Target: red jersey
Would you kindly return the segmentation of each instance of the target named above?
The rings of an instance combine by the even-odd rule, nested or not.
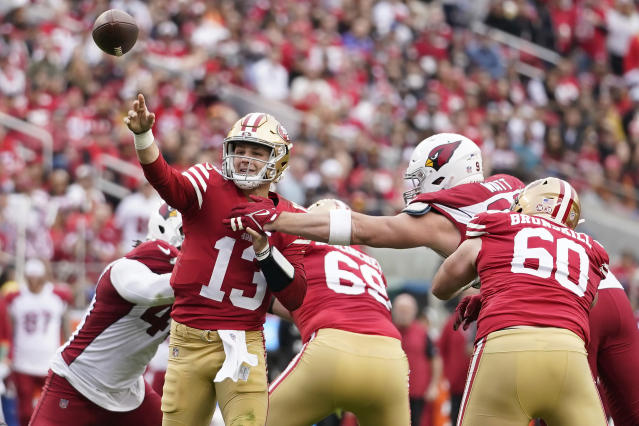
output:
[[[512,176],[504,174],[498,174],[488,178],[483,182],[463,184],[448,189],[427,193],[423,193],[414,198],[404,210],[404,212],[413,215],[423,215],[432,209],[448,218],[458,229],[462,238],[460,242],[465,238],[466,226],[475,215],[490,210],[506,210],[510,208],[515,196],[524,188],[524,184],[518,179]]]
[[[392,322],[390,312],[391,303],[386,293],[386,279],[377,260],[367,255],[360,250],[350,246],[335,246],[324,243],[298,240],[303,245],[309,244],[304,259],[307,284],[307,294],[301,307],[291,312],[304,342],[308,341],[313,332],[323,328],[332,328],[357,333],[388,336],[400,339],[400,334]]]
[[[161,155],[155,162],[143,166],[146,178],[168,204],[182,213],[185,238],[170,281],[176,295],[171,317],[178,322],[198,329],[209,330],[229,329],[238,330],[261,330],[271,294],[255,256],[250,235],[231,231],[223,225],[223,219],[227,218],[235,205],[246,202],[247,198],[232,181],[224,179],[218,169],[207,163],[193,166],[181,173],[168,165]],[[269,238],[270,245],[277,248],[295,268],[294,280],[277,296],[287,308],[296,309],[303,301],[305,280],[302,262],[305,245],[290,245],[297,237],[275,232]],[[293,204],[274,193],[268,195],[273,200],[279,211],[299,211]],[[280,295],[294,294],[294,297],[285,298]]]
[[[494,331],[513,326],[557,327],[567,329],[577,334],[587,343],[589,339],[588,314],[599,284],[607,272],[608,256],[604,248],[589,236],[540,217],[510,212],[488,212],[477,215],[468,225],[467,238],[481,238],[482,246],[477,258],[477,269],[481,282],[482,307],[478,320],[477,341]]]

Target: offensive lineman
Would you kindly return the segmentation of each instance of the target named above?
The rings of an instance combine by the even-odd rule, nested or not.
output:
[[[144,369],[169,331],[170,311],[174,297],[169,281],[175,260],[183,240],[182,219],[179,212],[163,204],[149,218],[147,239],[121,258],[107,265],[99,278],[93,299],[80,324],[68,341],[61,347],[52,362],[42,395],[29,424],[35,426],[112,426],[157,426],[161,424],[160,396],[143,380]]]
[[[354,412],[361,426],[383,425],[394,426],[406,426],[410,424],[408,389],[408,362],[401,345],[400,334],[393,324],[390,315],[390,301],[386,293],[386,280],[377,261],[354,247],[329,245],[318,242],[311,242],[305,254],[304,260],[307,282],[307,295],[301,307],[289,313],[277,300],[273,306],[274,313],[293,320],[300,331],[304,345],[299,353],[269,388],[270,393],[267,426],[304,426],[315,423],[338,410]],[[313,204],[308,210],[314,212],[348,208],[342,201],[326,199]],[[293,416],[291,407],[296,407]]]
[[[534,418],[542,418],[550,425],[606,425],[605,414],[589,369],[585,345],[589,339],[588,313],[595,301],[599,283],[608,273],[608,255],[601,245],[587,235],[573,231],[581,217],[578,195],[568,183],[556,178],[544,178],[529,184],[518,197],[510,212],[488,211],[475,216],[467,226],[466,239],[455,252],[444,261],[433,279],[432,292],[439,299],[448,299],[478,274],[482,283],[483,307],[479,316],[474,355],[472,359],[457,425],[525,425]]]

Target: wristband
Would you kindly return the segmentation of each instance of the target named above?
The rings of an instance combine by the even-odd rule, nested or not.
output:
[[[138,134],[134,133],[134,143],[136,150],[140,151],[145,149],[152,145],[154,141],[154,137],[151,128],[149,130],[143,133]]]
[[[329,212],[330,217],[329,228],[329,236],[328,243],[335,245],[350,245],[351,237],[351,210],[338,209],[334,209]]]
[[[255,253],[255,255],[259,262],[267,258],[270,254],[271,249],[269,244],[267,242],[266,248],[260,252],[259,253]]]

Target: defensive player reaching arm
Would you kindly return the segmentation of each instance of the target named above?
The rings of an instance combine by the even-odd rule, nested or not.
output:
[[[394,216],[370,216],[349,211],[334,210],[329,212],[298,214],[277,212],[269,200],[253,198],[253,202],[243,204],[233,209],[231,217],[224,222],[236,230],[248,223],[257,223],[265,230],[275,230],[302,236],[313,240],[342,245],[359,244],[377,247],[404,248],[426,246],[445,256],[451,254],[461,242],[468,222],[475,214],[490,209],[502,210],[508,208],[523,185],[517,178],[507,175],[497,175],[484,179],[480,148],[469,139],[459,134],[441,133],[430,137],[421,142],[413,152],[405,176],[414,186],[403,195],[408,206],[399,214]],[[255,215],[257,211],[272,214]]]
[[[100,426],[105,425],[140,426],[159,426],[162,421],[160,397],[143,379],[145,367],[169,332],[170,310],[174,297],[169,281],[171,272],[183,239],[181,214],[163,203],[149,218],[147,241],[141,243],[121,258],[106,266],[98,280],[94,298],[77,329],[52,360],[43,392],[30,422],[34,426]]]
[[[223,162],[221,170],[207,163],[195,165],[181,173],[168,165],[160,153],[151,130],[156,117],[147,109],[144,97],[139,95],[124,121],[134,134],[135,147],[145,175],[150,183],[170,205],[183,213],[185,240],[171,279],[175,300],[171,314],[170,353],[162,398],[163,422],[168,425],[187,424],[191,426],[209,425],[218,399],[225,423],[261,426],[265,423],[268,404],[263,328],[267,306],[273,293],[288,310],[301,306],[306,290],[305,274],[302,262],[305,246],[292,244],[296,237],[275,232],[266,238],[249,229],[240,233],[227,230],[221,223],[235,205],[247,201],[249,196],[269,197],[277,212],[298,210],[293,204],[269,190],[270,185],[278,180],[288,165],[291,143],[285,130],[274,117],[263,113],[248,114],[233,125],[223,143]],[[188,395],[182,390],[187,388],[191,390]]]
[[[448,299],[462,287],[462,283],[478,272],[482,285],[480,290],[485,303],[479,317],[475,350],[464,393],[458,425],[511,424],[526,424],[534,418],[542,418],[549,424],[606,425],[605,416],[588,365],[586,347],[589,337],[588,313],[596,294],[599,283],[607,271],[608,255],[600,244],[588,236],[573,230],[579,221],[580,207],[576,192],[567,182],[554,178],[546,178],[532,183],[525,188],[510,212],[487,212],[477,215],[467,226],[466,239],[455,252],[445,260],[433,279],[432,292],[437,298]]]

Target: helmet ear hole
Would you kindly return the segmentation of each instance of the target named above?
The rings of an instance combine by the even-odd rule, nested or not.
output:
[[[158,226],[161,233],[164,233],[165,231],[165,230],[164,226],[160,225]]]
[[[437,185],[441,184],[444,179],[443,175],[442,177],[441,175],[440,177],[436,179],[436,180],[432,182],[433,185]]]

